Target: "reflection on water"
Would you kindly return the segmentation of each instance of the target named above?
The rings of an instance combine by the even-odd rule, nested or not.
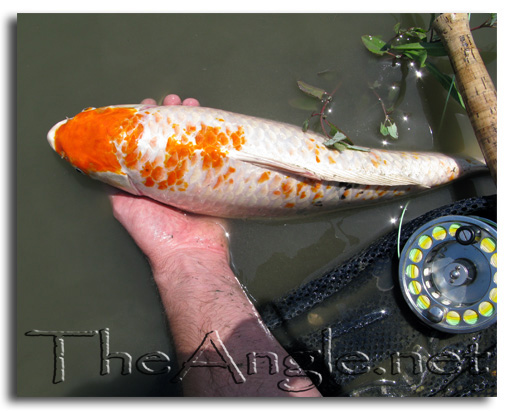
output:
[[[381,147],[383,139],[378,130],[384,114],[376,97],[369,89],[369,83],[380,82],[382,91],[405,85],[405,94],[396,114],[400,139],[387,141],[391,149],[439,150],[479,155],[479,150],[464,112],[451,101],[442,119],[445,92],[433,79],[369,54],[359,41],[362,34],[394,35],[392,28],[398,20],[405,26],[428,23],[429,15],[196,15],[20,15],[18,23],[18,130],[17,146],[18,310],[19,343],[18,373],[19,395],[178,395],[180,391],[166,383],[166,379],[134,374],[122,377],[117,371],[102,378],[90,360],[95,351],[90,346],[68,350],[70,376],[64,384],[51,385],[51,343],[22,336],[30,328],[87,330],[110,327],[112,349],[135,354],[159,350],[172,354],[167,327],[146,260],[112,216],[102,185],[77,174],[48,148],[45,135],[54,123],[87,107],[138,102],[147,97],[161,98],[169,92],[198,98],[203,105],[301,125],[314,108],[296,87],[297,79],[332,91],[341,82],[328,116],[345,131],[357,145]],[[394,227],[390,219],[399,217],[404,199],[386,204],[299,220],[269,221],[232,221],[229,225],[234,269],[257,303],[275,298],[357,252]],[[488,177],[482,176],[421,195],[411,201],[406,220],[460,197],[493,193],[495,189]],[[495,32],[476,33],[477,46],[495,50]],[[495,82],[496,61],[491,59],[488,66]]]

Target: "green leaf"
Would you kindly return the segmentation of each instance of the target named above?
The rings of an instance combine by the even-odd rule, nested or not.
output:
[[[408,43],[397,45],[391,46],[391,49],[400,51],[411,50],[425,50],[429,56],[446,56],[447,54],[446,50],[441,42],[414,42],[412,43]]]
[[[402,53],[407,57],[417,62],[420,67],[425,67],[427,56],[446,56],[447,54],[443,44],[440,42],[435,43],[419,42],[414,42],[412,43],[408,43],[396,45],[391,46],[391,50],[397,51]]]
[[[420,44],[422,45],[427,52],[429,56],[435,56],[433,57],[442,56],[447,56],[447,52],[442,42],[421,42]]]
[[[339,150],[337,151],[342,151],[347,149],[359,151],[369,151],[369,148],[353,145],[348,137],[343,133],[338,130],[331,139],[324,142],[324,145],[329,148],[333,148]]]
[[[420,67],[424,67],[427,58],[427,54],[426,50],[422,49],[416,50],[412,49],[414,50],[407,50],[403,51],[403,54],[407,57],[413,60],[418,63]]]
[[[337,131],[333,137],[329,140],[324,142],[324,145],[328,146],[332,146],[336,143],[338,143],[342,141],[347,139],[347,136],[344,134],[338,131]]]
[[[421,40],[427,39],[425,38],[427,37],[426,34],[427,30],[424,29],[419,27],[412,27],[405,31],[405,35],[412,37],[415,37]]]
[[[392,122],[391,123],[387,128],[388,131],[390,136],[395,139],[398,139],[398,135],[396,123]]]
[[[336,148],[340,151],[342,151],[345,149],[357,151],[369,152],[370,150],[370,148],[355,145],[351,145],[344,142],[339,142],[341,143],[335,143],[334,146]]]
[[[344,135],[346,140],[346,143],[351,144],[353,144],[353,142],[348,138],[341,129],[327,119],[325,118],[324,120],[330,127],[329,135],[335,137],[338,133]]]
[[[348,144],[343,141],[335,143],[332,147],[338,150],[338,151],[351,150],[369,152],[370,150],[369,148],[360,146],[352,145]]]
[[[339,151],[343,151],[347,149],[348,147],[348,145],[343,143],[337,142],[339,143],[335,143],[331,146],[327,146],[330,148],[334,148],[338,150]]]
[[[435,66],[431,63],[427,63],[426,66],[428,70],[440,83],[448,92],[449,90],[451,95],[461,106],[461,107],[465,109],[465,106],[461,95],[458,91],[453,85],[453,81],[451,77],[443,73]]]
[[[301,91],[310,96],[322,100],[325,96],[327,94],[325,90],[322,89],[314,86],[312,86],[302,81],[297,81],[297,84]]]
[[[304,122],[302,126],[302,131],[305,132],[308,130],[310,121],[310,118],[307,118]]]
[[[387,127],[384,122],[380,124],[380,133],[385,136],[389,135],[389,132]]]
[[[380,36],[362,35],[361,39],[365,47],[371,52],[375,54],[382,55],[386,54],[387,43],[380,38]]]

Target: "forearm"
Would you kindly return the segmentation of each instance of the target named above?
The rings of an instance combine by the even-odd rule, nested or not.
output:
[[[320,396],[319,392],[308,378],[295,376],[295,372],[284,373],[291,364],[289,355],[269,332],[230,269],[225,253],[201,249],[180,251],[151,264],[171,328],[179,362],[184,365],[178,379],[182,379],[185,395],[197,396]],[[268,358],[257,362],[258,355],[267,353]],[[261,366],[253,369],[253,361]]]

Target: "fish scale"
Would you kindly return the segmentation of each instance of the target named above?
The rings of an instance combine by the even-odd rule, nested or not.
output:
[[[48,134],[48,140],[56,152],[85,174],[137,195],[143,195],[190,212],[224,217],[241,218],[287,216],[312,213],[353,206],[380,199],[387,199],[447,183],[465,174],[484,168],[483,163],[475,159],[454,157],[438,153],[418,153],[373,149],[367,151],[345,150],[341,152],[327,148],[324,144],[325,138],[312,132],[304,132],[298,127],[274,121],[204,107],[126,105],[88,109],[55,125]]]

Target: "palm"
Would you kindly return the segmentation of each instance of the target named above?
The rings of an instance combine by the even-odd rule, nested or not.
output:
[[[114,215],[127,230],[144,253],[151,259],[185,249],[203,249],[208,248],[214,251],[226,253],[227,247],[226,235],[221,220],[214,218],[187,214],[144,197],[135,197],[121,192],[111,196]]]

